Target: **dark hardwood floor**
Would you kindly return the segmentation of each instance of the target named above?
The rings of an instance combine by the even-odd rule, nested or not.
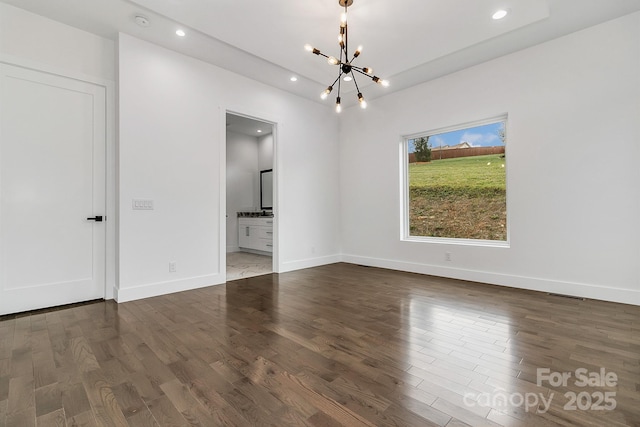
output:
[[[640,307],[571,298],[345,264],[336,264],[289,273],[249,278],[224,285],[121,304],[107,301],[0,321],[0,426],[274,426],[640,426]],[[552,382],[566,372],[571,373],[565,384]],[[593,382],[581,387],[583,373]]]

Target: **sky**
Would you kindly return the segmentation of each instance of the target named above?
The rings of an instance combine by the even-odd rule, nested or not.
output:
[[[504,144],[500,138],[498,131],[502,125],[502,122],[489,124],[443,133],[431,135],[429,141],[431,148],[435,148],[447,145],[452,146],[463,142],[467,142],[472,146],[478,147],[485,146],[503,146]],[[411,139],[409,142],[409,153],[414,152],[414,147]]]

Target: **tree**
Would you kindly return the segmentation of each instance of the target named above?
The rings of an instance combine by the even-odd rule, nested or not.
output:
[[[500,127],[498,130],[498,135],[503,144],[506,145],[506,131],[504,122],[502,122]]]
[[[416,161],[421,162],[431,162],[431,148],[429,142],[429,136],[425,137],[422,137],[414,139]]]

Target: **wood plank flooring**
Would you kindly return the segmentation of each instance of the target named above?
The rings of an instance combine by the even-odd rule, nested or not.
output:
[[[336,264],[288,273],[244,279],[213,287],[125,303],[103,302],[0,320],[0,427],[55,426],[596,426],[640,426],[640,307],[595,301],[570,299],[539,293],[345,264]],[[579,387],[575,373],[580,367],[590,374],[603,370],[617,374],[617,383]],[[546,369],[550,375],[572,373],[566,384],[537,383],[539,369]],[[572,407],[571,392],[579,397]]]

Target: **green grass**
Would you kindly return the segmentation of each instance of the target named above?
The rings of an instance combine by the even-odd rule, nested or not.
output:
[[[497,155],[488,155],[453,159],[437,160],[427,163],[417,163],[409,165],[410,205],[410,234],[414,236],[425,236],[493,240],[506,240],[506,176],[505,159]]]
[[[425,187],[447,187],[468,189],[472,188],[476,189],[481,188],[505,190],[505,176],[506,167],[502,167],[506,160],[498,155],[487,155],[485,156],[466,157],[441,160],[434,160],[428,163],[414,163],[409,166],[409,186],[414,188]]]

